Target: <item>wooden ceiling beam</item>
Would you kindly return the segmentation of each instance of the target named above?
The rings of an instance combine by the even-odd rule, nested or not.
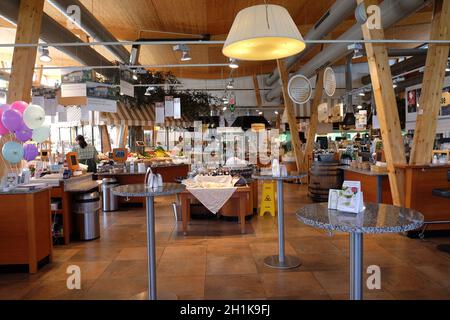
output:
[[[30,102],[31,98],[31,91],[37,52],[37,47],[15,47],[13,55],[11,75],[8,89],[7,102],[10,103],[20,100]],[[42,19],[45,0],[21,0],[15,42],[17,44],[37,44],[39,40]]]
[[[432,153],[436,134],[437,120],[441,104],[442,90],[444,82],[446,65],[447,65],[450,46],[447,44],[429,44],[422,87],[422,93],[420,99],[420,106],[417,117],[416,127],[410,161],[410,165],[422,165],[429,164],[432,159]],[[435,0],[435,4],[430,36],[430,39],[437,40],[446,40],[450,38],[450,1]]]
[[[383,44],[365,43],[368,62],[377,109],[388,170],[393,203],[397,206],[403,206],[405,198],[405,177],[403,170],[396,170],[395,164],[406,164],[405,149],[404,151],[399,117],[390,66],[386,46]],[[362,25],[363,36],[365,40],[372,40],[385,39],[384,29],[369,29],[366,23]],[[364,0],[366,7],[372,4],[378,4],[378,1],[372,1]],[[358,3],[364,2],[362,0],[358,0]]]
[[[296,116],[293,103],[289,96],[288,91],[288,87],[289,77],[286,66],[285,60],[277,60],[278,69],[280,74],[280,78],[282,83],[282,89],[284,100],[285,111],[287,115],[288,121],[289,126],[291,134],[292,146],[294,153],[296,161],[297,171],[301,171],[304,167],[303,162],[304,157],[301,148],[301,143],[300,138],[298,132],[298,128]]]

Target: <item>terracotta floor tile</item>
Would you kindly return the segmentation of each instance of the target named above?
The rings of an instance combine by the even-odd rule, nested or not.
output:
[[[239,300],[254,299],[258,300],[265,298],[264,288],[258,275],[229,275],[225,277],[222,275],[207,275],[205,281],[205,299],[212,300],[224,300],[235,299]]]
[[[236,255],[226,255],[222,256],[218,255],[208,255],[207,259],[206,274],[209,275],[216,275],[223,274],[221,275],[240,274],[257,274],[257,269],[255,261],[252,256]]]
[[[176,295],[177,299],[182,300],[191,300],[204,299],[205,276],[158,276],[157,283],[158,291],[167,295]]]
[[[292,272],[290,273],[265,273],[260,275],[265,290],[266,296],[270,299],[273,297],[303,297],[306,299],[313,297],[321,298],[326,297],[328,298],[325,290],[310,272]]]

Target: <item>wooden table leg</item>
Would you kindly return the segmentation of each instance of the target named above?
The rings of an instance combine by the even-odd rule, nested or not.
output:
[[[245,234],[245,220],[247,205],[246,207],[247,193],[241,193],[239,197],[239,204],[240,202],[239,209],[239,218],[241,230],[242,235],[243,234]]]
[[[183,234],[186,235],[187,235],[187,230],[188,224],[190,217],[190,202],[188,196],[184,194],[180,194],[180,199],[182,210],[182,224]]]

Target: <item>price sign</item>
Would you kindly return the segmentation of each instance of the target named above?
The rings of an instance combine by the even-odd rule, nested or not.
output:
[[[113,160],[117,162],[126,162],[128,155],[128,150],[125,148],[118,148],[113,150]]]

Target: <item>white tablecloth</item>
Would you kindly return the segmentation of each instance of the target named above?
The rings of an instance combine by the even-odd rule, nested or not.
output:
[[[235,186],[230,188],[186,188],[192,194],[209,210],[213,213],[216,214],[224,205],[231,197],[237,189]]]
[[[223,176],[204,176],[198,175],[192,179],[184,180],[183,182],[186,186],[187,190],[197,198],[207,209],[216,214],[231,197],[237,188],[233,186],[238,180],[238,178],[234,178],[229,175]]]

